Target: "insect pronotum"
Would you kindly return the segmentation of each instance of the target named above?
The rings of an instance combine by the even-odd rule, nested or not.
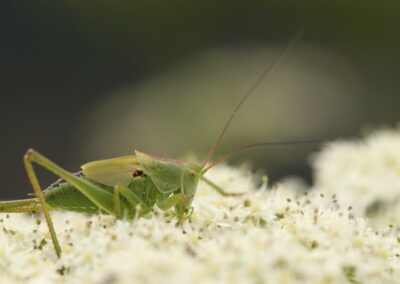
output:
[[[191,206],[200,178],[219,193],[226,196],[231,195],[215,184],[204,177],[205,173],[215,165],[237,153],[250,148],[261,146],[306,143],[311,141],[260,143],[245,146],[218,158],[214,162],[209,163],[231,123],[235,115],[243,104],[261,83],[284,58],[302,36],[301,30],[293,38],[289,44],[262,73],[255,83],[242,98],[225,124],[220,134],[201,165],[194,164],[183,161],[159,157],[136,151],[133,155],[91,162],[81,166],[82,171],[74,174],[63,169],[33,149],[29,149],[23,159],[27,174],[34,191],[36,198],[20,200],[0,202],[0,212],[42,212],[47,223],[57,257],[61,257],[61,249],[49,211],[54,210],[65,210],[95,214],[102,213],[113,215],[117,218],[131,218],[149,213],[155,205],[164,211],[174,207],[179,224],[185,221],[193,211]],[[59,181],[49,186],[46,190],[42,191],[32,164],[38,164],[61,178]]]

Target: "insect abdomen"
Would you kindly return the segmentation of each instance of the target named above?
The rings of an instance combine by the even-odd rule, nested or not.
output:
[[[45,202],[50,206],[52,210],[64,210],[94,214],[99,212],[99,208],[85,196],[67,182],[64,182],[46,191],[44,196],[45,198]]]
[[[45,196],[45,202],[50,206],[52,210],[65,210],[85,213],[94,214],[98,214],[101,210],[84,195],[67,182],[61,182],[45,191],[44,198]],[[129,185],[129,189],[130,189],[140,196],[145,203],[146,207],[152,208],[156,202],[157,194],[160,194],[150,178],[146,176],[142,176],[138,177],[134,177]],[[131,217],[135,216],[135,207],[128,203],[126,199],[122,196],[120,196],[121,200],[121,209]],[[113,192],[113,187],[108,186],[97,183],[95,184],[102,187],[102,188]]]

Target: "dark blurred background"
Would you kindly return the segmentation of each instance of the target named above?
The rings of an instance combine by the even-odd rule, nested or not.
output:
[[[235,105],[277,53],[285,47],[294,33],[302,26],[307,30],[305,36],[272,77],[251,97],[235,120],[219,153],[246,144],[257,142],[352,137],[359,134],[361,129],[370,125],[393,124],[398,121],[400,81],[398,77],[400,73],[400,2],[395,1],[225,1],[70,1],[0,1],[0,8],[0,129],[1,133],[0,148],[0,199],[21,198],[31,191],[22,163],[22,155],[31,146],[68,170],[76,171],[85,161],[129,154],[137,149],[163,156],[178,158],[188,156],[203,157]],[[269,148],[241,155],[233,163],[252,161],[254,168],[264,169],[273,180],[292,174],[310,179],[308,154],[318,150],[318,145]],[[55,178],[40,170],[43,186]]]

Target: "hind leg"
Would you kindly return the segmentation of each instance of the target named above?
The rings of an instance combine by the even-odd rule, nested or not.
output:
[[[33,162],[43,167],[66,181],[82,193],[100,209],[112,215],[116,216],[115,207],[113,201],[113,195],[109,192],[81,177],[75,175],[63,169],[55,164],[39,153],[31,149],[29,149],[24,157],[24,163],[28,176],[45,218],[49,228],[50,233],[57,256],[57,257],[61,257],[61,249],[55,232],[53,223],[48,210],[48,205],[46,205],[40,185],[33,167]]]
[[[24,157],[24,163],[28,177],[33,188],[35,195],[39,202],[47,224],[49,229],[50,234],[52,239],[55,251],[58,258],[62,257],[61,256],[61,250],[54,227],[52,220],[48,211],[47,206],[44,200],[43,193],[35,172],[33,168],[31,160],[32,160],[32,156],[27,153]]]

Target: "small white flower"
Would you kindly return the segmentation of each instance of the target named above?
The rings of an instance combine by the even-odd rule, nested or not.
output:
[[[215,167],[208,177],[229,192],[246,192],[242,197],[222,197],[205,184],[201,184],[193,204],[195,210],[190,220],[182,226],[176,226],[174,221],[156,211],[147,218],[141,218],[132,222],[116,220],[109,216],[89,216],[81,214],[62,212],[51,213],[64,252],[61,259],[57,259],[44,220],[38,226],[31,217],[21,214],[0,214],[0,283],[227,283],[396,283],[400,277],[400,234],[397,228],[372,229],[369,225],[371,221],[365,216],[371,203],[381,199],[385,206],[375,218],[374,222],[391,220],[396,225],[400,217],[398,168],[400,164],[400,135],[395,131],[381,131],[360,142],[335,142],[327,146],[315,160],[317,182],[313,189],[304,192],[304,184],[297,182],[277,185],[272,189],[263,184],[261,188],[256,188],[250,175],[241,170],[223,165]]]
[[[400,205],[400,129],[383,129],[372,133],[363,140],[349,141],[340,141],[332,142],[326,145],[324,150],[313,159],[313,163],[315,171],[316,188],[322,192],[335,194],[342,205],[351,205],[353,208],[352,213],[358,216],[365,216],[371,218],[371,224],[378,226],[386,226],[390,224],[395,224],[400,225],[400,217],[398,209]]]

